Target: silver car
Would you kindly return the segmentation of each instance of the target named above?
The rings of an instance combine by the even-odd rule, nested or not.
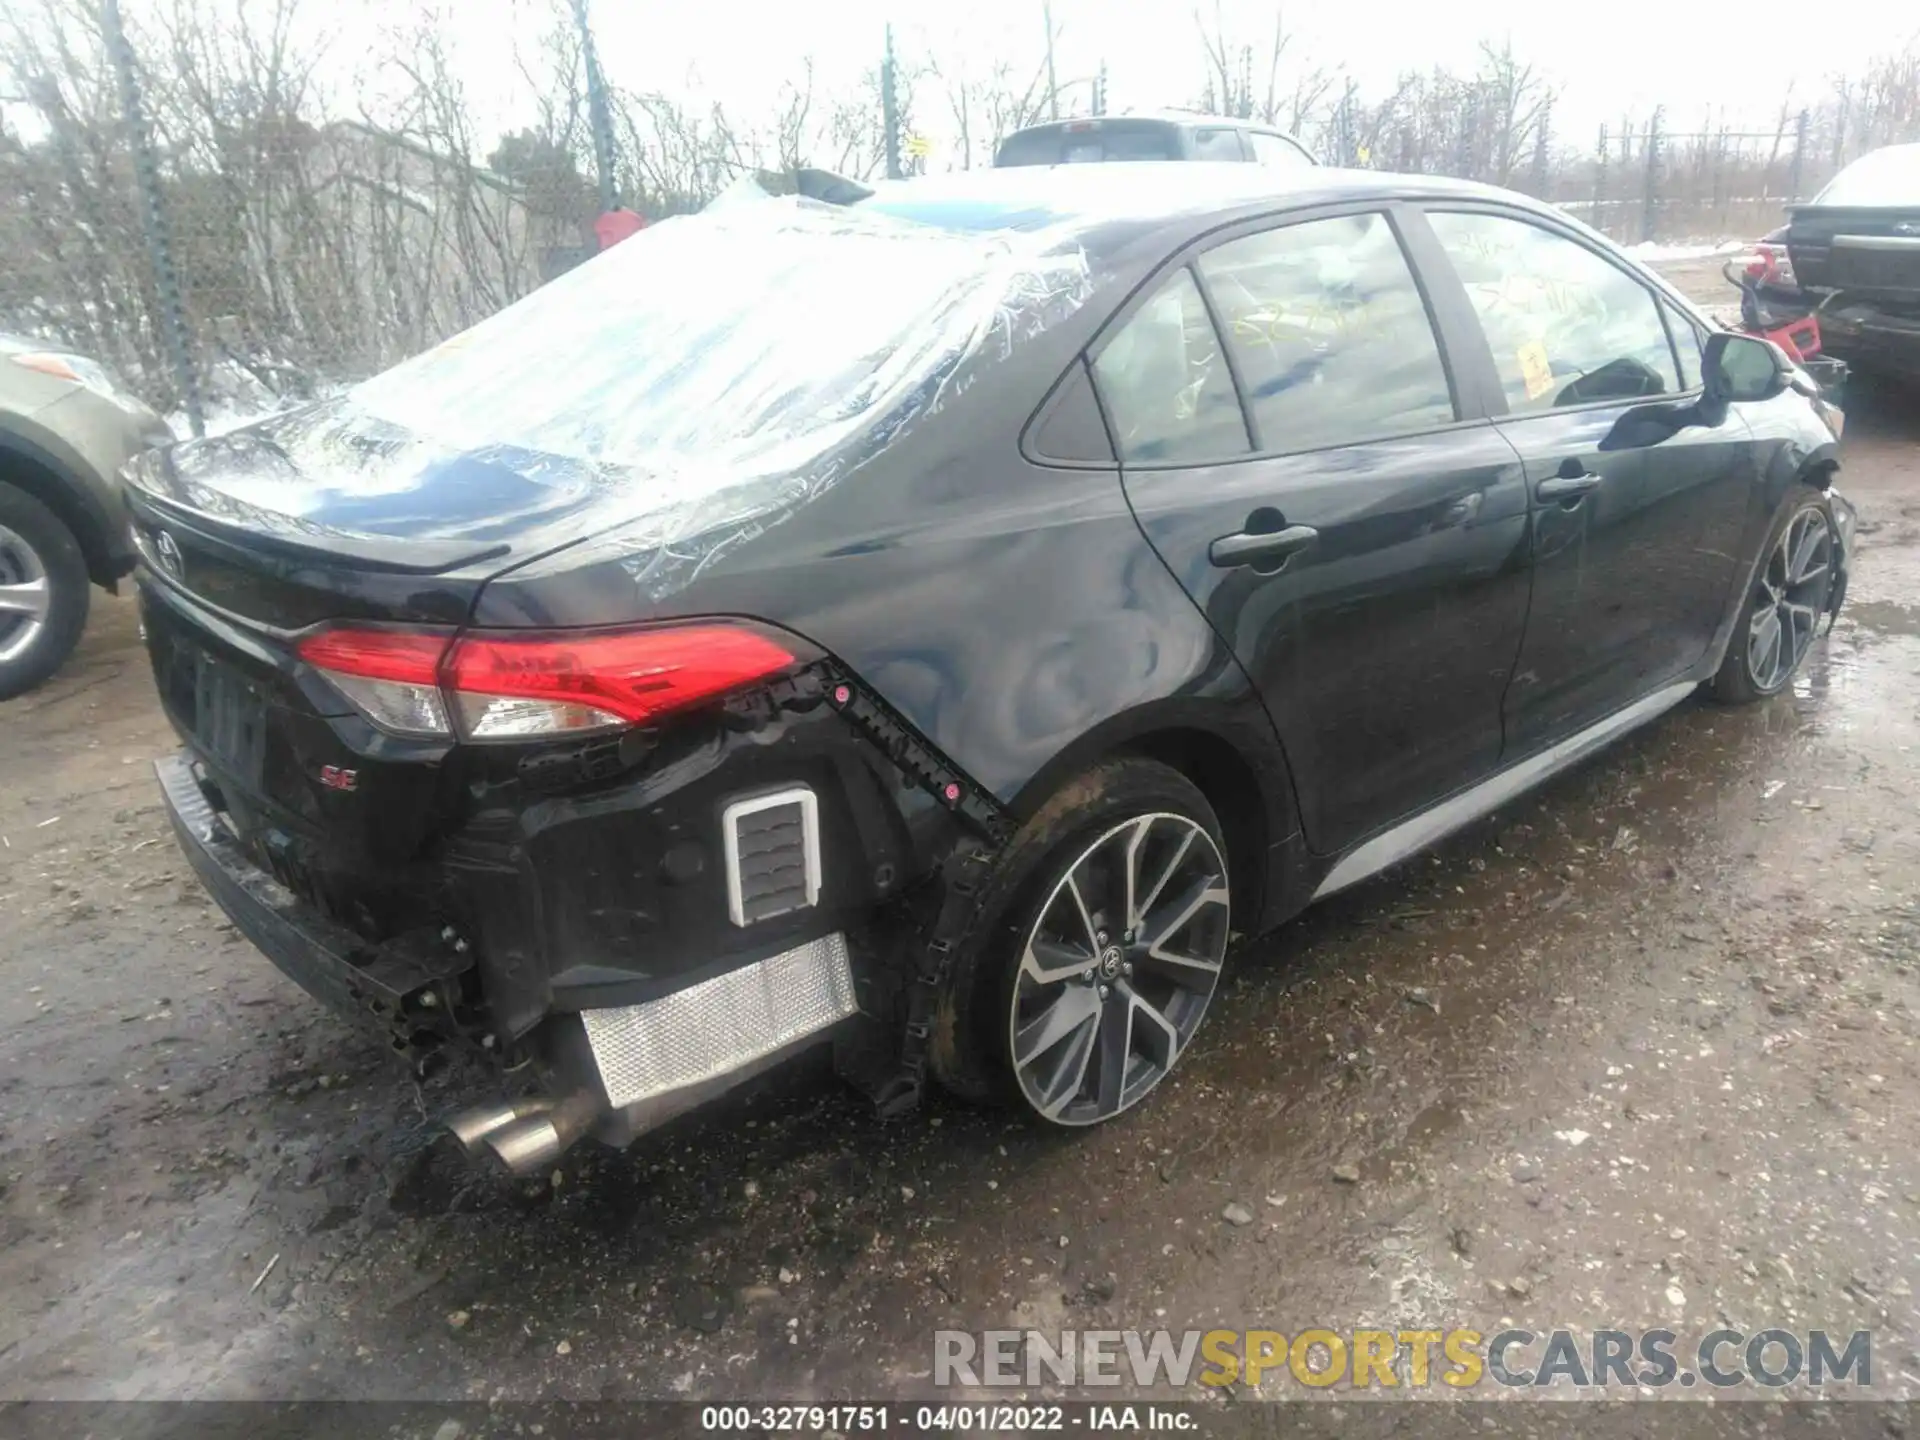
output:
[[[118,483],[121,466],[136,454],[175,439],[168,425],[98,362],[55,346],[0,334],[0,701],[22,694],[51,676],[71,654],[85,626],[93,584],[112,591],[134,560]]]

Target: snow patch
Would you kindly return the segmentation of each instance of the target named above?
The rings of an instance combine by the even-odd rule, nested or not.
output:
[[[1706,258],[1738,252],[1746,248],[1752,242],[1735,239],[1712,241],[1695,239],[1675,242],[1642,242],[1624,247],[1626,254],[1643,263],[1678,261]]]

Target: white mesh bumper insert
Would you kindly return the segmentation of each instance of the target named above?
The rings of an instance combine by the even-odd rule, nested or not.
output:
[[[730,1073],[855,1013],[854,990],[844,936],[836,933],[663,997],[633,1006],[582,1011],[581,1018],[611,1106],[619,1108]]]

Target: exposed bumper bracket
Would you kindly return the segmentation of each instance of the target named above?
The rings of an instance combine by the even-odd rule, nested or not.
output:
[[[461,1032],[442,992],[474,963],[471,956],[414,943],[407,937],[376,946],[307,905],[257,864],[213,810],[186,756],[181,754],[155,761],[155,770],[179,844],[197,876],[240,932],[291,980],[347,1018],[380,1027],[394,1050],[422,1062],[448,1038],[470,1039],[486,1050],[485,1035]]]

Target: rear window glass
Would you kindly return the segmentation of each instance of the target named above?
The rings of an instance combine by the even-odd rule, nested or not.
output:
[[[455,337],[354,389],[352,402],[381,420],[464,451],[495,444],[603,466],[696,477],[702,489],[794,468],[913,397],[930,398],[939,381],[989,336],[1030,336],[1078,306],[1090,286],[1081,252],[1047,253],[1042,240],[948,230],[807,201],[763,198],[657,223]]]
[[[1193,156],[1194,160],[1241,161],[1245,158],[1241,145],[1239,133],[1231,128],[1207,128],[1195,130],[1193,134]]]
[[[1843,169],[1815,198],[1813,204],[1832,206],[1920,206],[1920,143],[1887,147],[1864,156]]]
[[[1177,159],[1177,137],[1170,125],[1103,122],[1091,129],[1071,129],[1051,126],[1015,134],[1003,143],[994,162],[999,167],[1116,161],[1149,161]]]

